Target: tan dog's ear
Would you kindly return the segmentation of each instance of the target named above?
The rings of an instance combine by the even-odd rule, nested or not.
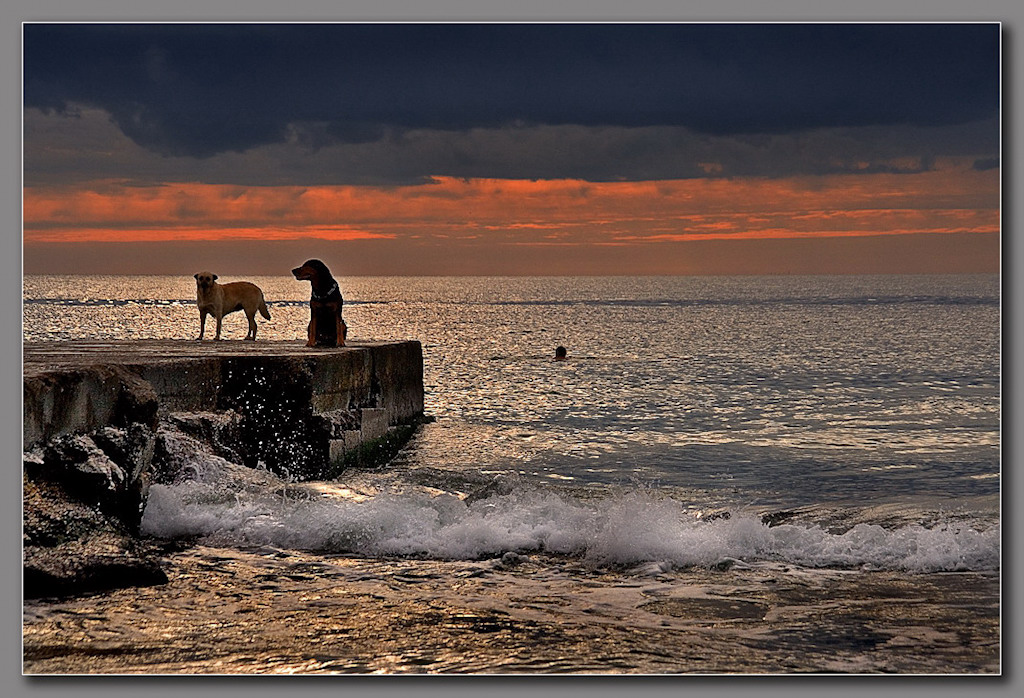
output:
[[[213,273],[212,278],[215,281],[219,278],[218,275],[214,274]]]
[[[195,275],[194,273],[194,277],[198,282],[199,275],[197,272]]]

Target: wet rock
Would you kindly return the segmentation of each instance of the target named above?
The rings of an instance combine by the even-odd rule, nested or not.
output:
[[[33,480],[26,474],[23,481],[24,521],[23,531],[24,593],[27,598],[85,592],[129,586],[156,584],[166,582],[166,577],[160,569],[157,552],[135,536],[132,528],[123,521],[106,513],[69,492],[68,483],[48,478]],[[34,460],[29,465],[43,465]]]
[[[26,598],[33,598],[84,593],[134,586],[147,586],[166,583],[168,578],[161,568],[155,552],[136,539],[122,534],[104,532],[69,541],[56,546],[33,546],[24,548],[24,594]]]
[[[160,427],[157,433],[154,457],[154,481],[163,484],[178,482],[186,480],[205,480],[212,473],[222,470],[226,467],[244,467],[217,454],[217,449],[204,439],[196,438],[181,431],[171,424],[165,424]]]
[[[505,496],[517,492],[520,486],[514,478],[498,476],[485,485],[471,492],[464,500],[467,506],[479,501],[485,500],[497,496]]]
[[[24,587],[26,597],[64,594],[163,582],[167,579],[160,570],[157,556],[137,536],[142,513],[152,476],[155,435],[147,424],[130,423],[120,426],[104,426],[85,434],[60,435],[23,457],[23,495]]]
[[[412,430],[395,428],[419,424],[423,414],[422,348],[419,342],[356,343],[341,349],[309,349],[300,342],[234,343],[228,342],[195,344],[169,340],[144,340],[123,342],[56,342],[24,345],[24,444],[30,449],[62,435],[89,433],[106,426],[124,428],[136,421],[155,431],[157,419],[175,420],[181,430],[211,446],[215,453],[233,462],[301,480],[332,477],[350,462],[365,462],[368,442],[384,441],[387,448],[374,450],[386,455],[394,452],[393,445]],[[359,432],[359,443],[349,444],[349,432]],[[196,418],[181,418],[182,413],[203,414]],[[210,416],[231,414],[226,420]]]
[[[23,541],[26,546],[55,546],[83,536],[106,525],[104,515],[96,507],[88,505],[68,493],[65,485],[58,480],[46,479],[32,479],[27,472],[30,464],[26,463],[26,474],[23,479]]]
[[[131,424],[123,428],[104,427],[89,434],[63,435],[49,442],[42,450],[42,457],[26,462],[26,473],[36,479],[60,480],[66,482],[70,495],[124,521],[131,528],[137,528],[152,476],[152,463],[156,437],[147,425]]]
[[[702,516],[701,520],[708,522],[718,520],[730,520],[732,515],[728,510],[723,510],[721,511],[714,511]]]
[[[126,479],[123,491],[120,497],[120,506],[113,512],[120,517],[134,530],[138,528],[155,470],[154,457],[156,438],[154,431],[147,425],[133,423],[122,429],[108,427],[97,431],[93,436],[93,440],[113,462],[125,472]]]
[[[780,511],[776,512],[771,512],[763,515],[761,518],[762,523],[770,527],[777,526],[798,515],[798,512],[792,511]]]
[[[80,499],[102,505],[108,506],[122,494],[127,477],[125,473],[88,435],[72,435],[58,438],[47,446],[43,460],[50,476],[66,480]]]
[[[155,439],[152,429],[140,423],[131,423],[126,428],[104,427],[93,433],[92,438],[95,444],[112,460],[124,470],[128,482],[138,479],[148,470],[152,461]]]
[[[207,445],[214,454],[233,462],[241,462],[240,452],[242,440],[240,427],[241,415],[231,410],[220,412],[198,412],[194,413],[178,412],[167,415],[167,423],[181,432]]]
[[[496,569],[510,569],[521,565],[530,561],[529,556],[523,555],[514,551],[509,551],[504,553],[494,565]]]

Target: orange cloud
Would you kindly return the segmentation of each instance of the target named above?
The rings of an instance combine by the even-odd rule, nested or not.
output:
[[[178,241],[219,240],[249,240],[276,241],[312,238],[334,241],[393,239],[396,234],[378,233],[344,227],[319,226],[298,229],[280,228],[269,230],[265,228],[236,228],[220,229],[175,227],[171,236],[167,228],[134,228],[130,230],[103,228],[70,227],[64,228],[58,227],[37,231],[27,240],[34,243],[73,242],[152,242],[172,240]]]
[[[786,178],[701,179],[636,182],[589,182],[578,180],[514,180],[438,178],[427,184],[400,187],[312,186],[253,187],[180,183],[139,186],[126,182],[106,181],[66,187],[28,187],[23,192],[25,242],[129,241],[246,239],[283,240],[314,238],[329,240],[420,239],[454,242],[485,239],[497,244],[630,244],[688,240],[829,237],[999,231],[999,170],[978,171],[951,161],[932,171],[915,174],[870,174]]]

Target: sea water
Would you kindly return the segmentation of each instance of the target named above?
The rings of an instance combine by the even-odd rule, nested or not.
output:
[[[336,482],[293,483],[192,450],[181,439],[186,478],[152,487],[143,520],[143,532],[160,539],[186,537],[219,549],[268,549],[374,560],[458,561],[543,559],[548,567],[620,574],[740,565],[788,565],[807,570],[888,571],[901,573],[998,572],[1000,564],[1000,279],[994,275],[959,276],[721,277],[353,277],[340,279],[351,340],[418,340],[423,343],[427,423],[392,463],[380,469],[347,472]],[[192,277],[30,276],[24,280],[24,340],[152,338],[194,340],[199,328]],[[254,277],[266,294],[273,320],[259,322],[259,341],[303,338],[308,315],[308,287],[288,277]],[[224,339],[240,342],[247,328],[242,314],[225,319]],[[568,347],[567,361],[553,361],[556,345]]]

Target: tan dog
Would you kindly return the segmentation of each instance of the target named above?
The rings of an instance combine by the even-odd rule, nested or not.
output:
[[[203,271],[193,275],[197,283],[197,303],[201,321],[200,334],[196,341],[203,340],[207,314],[212,315],[216,321],[215,340],[220,340],[222,318],[232,312],[243,310],[248,320],[249,329],[245,339],[255,341],[257,326],[254,318],[257,311],[265,318],[269,320],[270,316],[262,291],[258,286],[249,282],[232,282],[221,285],[216,282],[219,276],[207,271]]]

